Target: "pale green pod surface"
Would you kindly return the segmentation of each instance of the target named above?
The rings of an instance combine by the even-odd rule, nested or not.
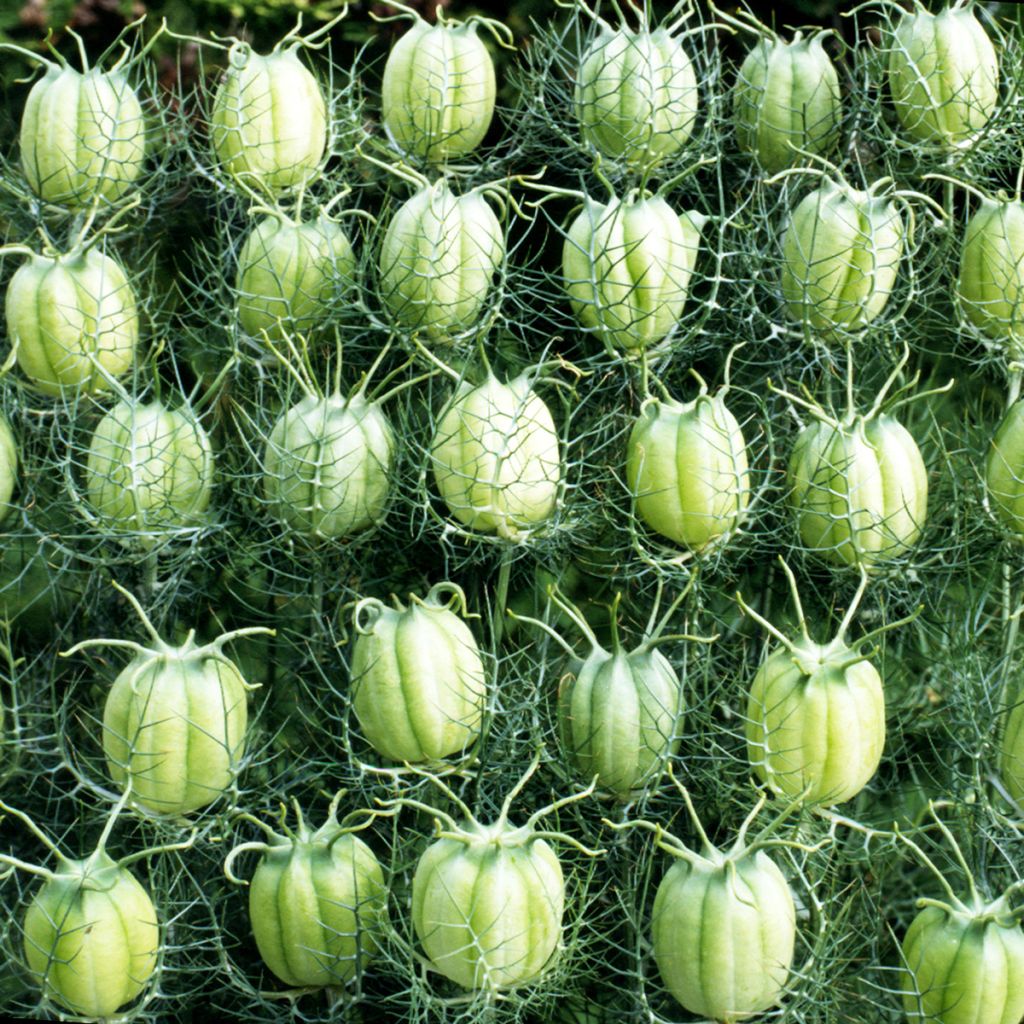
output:
[[[385,66],[382,83],[382,122],[389,135],[402,150],[433,164],[463,157],[477,147],[487,132],[493,116],[496,90],[494,66],[486,47],[477,35],[475,22],[458,25],[430,24],[418,18],[393,47]]]
[[[0,413],[0,522],[9,510],[9,505],[17,483],[18,475],[18,450],[12,430],[6,418]]]
[[[376,617],[366,626],[358,617],[351,659],[352,705],[365,737],[381,755],[398,762],[430,762],[464,751],[479,739],[487,690],[486,676],[477,642],[467,625],[451,609],[435,600],[436,587],[424,601],[414,597],[408,606],[391,609],[378,604]]]
[[[902,942],[901,990],[904,1010],[909,1024],[1019,1024],[1024,1014],[1024,931],[1010,916],[1005,906],[999,920],[994,920],[979,907],[979,914],[927,905],[913,920]]]
[[[257,54],[245,43],[236,43],[230,50],[229,64],[214,99],[210,127],[210,136],[216,159],[226,173],[250,184],[277,192],[305,184],[318,169],[326,148],[328,129],[328,114],[324,98],[316,79],[301,63],[294,47],[264,56]]]
[[[475,387],[463,381],[438,423],[431,443],[430,458],[437,489],[454,517],[469,529],[515,541],[545,522],[555,511],[561,478],[558,437],[549,409],[533,391],[525,374],[504,385],[491,374],[483,384]]]
[[[835,564],[852,566],[900,556],[917,541],[927,516],[928,477],[917,444],[907,430],[894,419],[884,414],[866,420],[860,416],[851,424],[832,425],[821,421],[812,422],[798,436],[788,466],[789,503],[795,514],[803,543],[820,557]]]
[[[94,68],[82,74],[68,66],[50,65],[28,94],[20,128],[21,165],[32,191],[47,202],[84,208],[97,196],[111,204],[126,194],[140,174],[146,155],[146,124],[136,93],[121,72],[104,73]]]
[[[422,947],[435,970],[464,988],[494,990],[521,985],[537,977],[550,962],[560,940],[565,896],[563,873],[557,856],[543,839],[520,836],[522,830],[497,832],[482,825],[474,842],[441,838],[428,847],[419,860],[412,884],[412,922]]]
[[[970,146],[989,121],[999,102],[999,62],[994,46],[976,17],[972,5],[948,7],[935,16],[918,4],[913,11],[903,14],[889,41],[888,82],[897,116],[909,139],[950,149]]]
[[[652,399],[646,400],[631,432],[627,446],[626,477],[638,514],[646,525],[668,539],[698,553],[738,526],[750,500],[750,481],[745,440],[740,427],[720,396],[702,395],[690,403]]]
[[[134,876],[104,853],[82,861],[60,861],[52,879],[48,879],[34,896],[24,919],[24,949],[27,966],[46,996],[73,1013],[93,1018],[107,1018],[140,995],[156,968],[159,943],[157,916],[150,896]]]
[[[558,724],[561,744],[581,779],[588,782],[597,777],[597,787],[625,801],[659,776],[666,762],[678,750],[684,703],[680,679],[669,661],[657,649],[639,647],[636,651],[594,649],[576,673],[563,676],[558,695]]]
[[[109,377],[120,377],[131,367],[138,338],[138,317],[134,293],[119,262],[93,248],[81,253],[54,258],[36,255],[18,269],[8,284],[5,303],[8,334],[22,372],[43,392],[52,396],[77,389],[90,393],[110,390]]]
[[[1024,690],[1018,689],[1012,705],[1004,711],[1005,719],[1001,729],[997,754],[997,771],[1006,790],[1011,799],[1024,807]]]
[[[205,431],[187,409],[168,410],[160,401],[145,403],[123,400],[102,418],[92,438],[86,465],[86,497],[95,514],[111,529],[141,534],[194,527],[202,523],[211,495],[214,465],[211,445]]]
[[[587,199],[564,239],[562,259],[563,281],[577,318],[584,329],[594,333],[606,343],[628,351],[638,350],[662,340],[674,329],[683,313],[698,252],[701,228],[706,218],[698,213],[677,214],[660,195],[643,198],[612,199],[606,204]]]
[[[805,196],[792,213],[782,239],[781,291],[791,318],[827,335],[837,330],[858,331],[878,318],[885,308],[894,287],[903,250],[904,224],[896,206],[889,200],[830,182]]]
[[[985,481],[992,510],[1003,525],[1019,536],[1024,537],[1024,401],[1017,401],[1009,409],[997,429],[988,452],[985,465]]]
[[[234,664],[222,655],[215,656],[187,644],[181,648],[141,653],[117,676],[105,703],[103,722],[103,746],[111,779],[120,786],[131,776],[132,798],[155,812],[172,815],[186,814],[204,807],[219,798],[235,779],[243,753],[248,714],[245,683]]]
[[[778,38],[762,38],[743,61],[732,94],[733,110],[738,144],[742,150],[753,155],[763,170],[770,174],[807,163],[807,158],[797,150],[820,155],[828,154],[838,144],[842,110],[841,93],[836,68],[822,46],[822,34],[805,39],[798,32],[791,43]]]
[[[383,520],[391,488],[391,474],[396,440],[391,426],[381,407],[358,394],[346,399],[336,393],[329,397],[306,396],[284,413],[275,424],[268,438],[263,461],[263,489],[271,513],[290,529],[305,537],[331,541],[368,529]]]
[[[858,658],[840,639],[826,645],[798,640],[796,655],[787,648],[777,649],[758,669],[749,692],[745,726],[749,760],[758,777],[775,791],[795,800],[807,791],[804,800],[808,805],[841,803],[857,795],[875,774],[883,751],[886,733],[884,696],[881,678],[870,662]]]
[[[282,982],[293,987],[311,988],[343,986],[361,973],[377,951],[380,931],[386,916],[386,893],[382,868],[371,848],[355,835],[341,834],[337,822],[330,821],[314,834],[304,830],[268,847],[251,880],[249,892],[249,913],[256,944],[264,963]]]
[[[967,223],[962,247],[957,288],[962,308],[970,322],[990,338],[1005,343],[1010,354],[1018,354],[1024,342],[1024,204],[1018,201],[992,201],[985,199]]]
[[[682,44],[663,29],[652,31],[604,27],[582,57],[575,88],[575,102],[584,140],[605,156],[638,167],[652,167],[679,152],[690,138],[697,117],[699,94],[694,67]]]
[[[442,178],[433,185],[420,190],[398,209],[389,223],[380,250],[378,284],[381,300],[397,326],[414,331],[423,331],[431,340],[444,341],[475,326],[484,307],[496,273],[505,256],[504,234],[495,214],[478,192],[455,196]]]
[[[352,287],[356,265],[351,243],[340,225],[325,217],[297,224],[278,217],[268,216],[260,221],[248,235],[239,255],[236,282],[239,321],[249,336],[260,337],[265,330],[271,341],[278,341],[287,333],[305,333],[315,330],[335,298]]]
[[[652,946],[659,973],[668,991],[688,1012],[716,1021],[734,1022],[763,1012],[778,1002],[789,976],[795,945],[795,906],[789,887],[777,866],[765,852],[760,851],[718,864],[702,859],[694,863],[680,860],[672,865],[657,889],[652,914]]]

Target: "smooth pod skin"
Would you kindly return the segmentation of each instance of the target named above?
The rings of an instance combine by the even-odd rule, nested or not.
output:
[[[442,178],[435,183],[417,192],[396,211],[390,222],[381,245],[378,282],[381,299],[396,325],[411,331],[423,331],[431,340],[444,341],[475,326],[505,253],[504,234],[495,214],[480,194],[473,191],[457,197]]]
[[[328,129],[328,115],[324,98],[316,79],[301,63],[294,47],[264,56],[257,54],[245,43],[236,43],[231,48],[228,66],[214,99],[210,127],[210,136],[216,159],[226,173],[273,192],[278,192],[305,184],[318,169],[326,148]]]
[[[905,236],[903,221],[892,200],[841,185],[829,180],[823,187],[808,194],[791,213],[782,241],[781,291],[790,317],[814,330],[826,334],[836,331],[858,331],[877,319],[886,307],[895,284]]]
[[[79,389],[89,394],[109,390],[109,377],[120,377],[132,366],[139,333],[136,299],[121,265],[114,259],[92,248],[85,252],[57,257],[35,255],[15,272],[8,285],[5,305],[8,334],[22,372],[45,394],[56,395]]]
[[[738,526],[751,498],[746,443],[740,427],[720,396],[701,395],[691,402],[682,403],[669,399],[647,399],[631,431],[627,447],[626,475],[637,513],[646,525],[668,539],[698,553]]]
[[[500,832],[481,826],[475,842],[441,838],[428,847],[418,862],[412,885],[412,922],[423,949],[435,970],[464,988],[496,990],[524,984],[536,978],[550,962],[560,940],[565,894],[563,874],[558,858],[544,839],[521,837],[520,830]]]
[[[146,125],[139,99],[124,75],[117,71],[104,73],[95,68],[82,73],[68,66],[51,64],[29,92],[20,124],[21,167],[31,188],[43,201],[77,207],[87,206],[96,196],[110,204],[126,195],[140,174],[146,155]]]
[[[990,338],[1006,343],[1009,353],[1019,353],[1024,342],[1024,204],[1017,200],[993,201],[985,198],[967,223],[961,253],[957,289],[962,309],[971,323]]]
[[[496,90],[494,66],[486,47],[478,36],[474,21],[459,25],[430,24],[418,17],[392,49],[385,66],[382,83],[382,124],[399,148],[432,164],[463,157],[475,149],[485,136],[493,116]]]
[[[1024,537],[1024,401],[1017,401],[1010,407],[996,431],[987,455],[985,466],[985,481],[991,508],[999,521],[1019,537]]]
[[[913,11],[903,14],[889,42],[888,82],[897,116],[909,139],[950,149],[970,146],[989,121],[999,102],[999,65],[995,48],[976,17],[972,5],[949,7],[934,15],[917,3]]]
[[[1018,1024],[1024,1016],[1024,931],[1009,915],[1009,908],[1005,907],[1000,920],[986,919],[986,915],[927,905],[913,920],[902,943],[901,983],[903,1007],[909,1024]]]
[[[117,676],[105,703],[103,722],[103,746],[111,779],[122,787],[130,775],[133,800],[155,812],[170,815],[187,814],[215,802],[234,781],[243,754],[247,721],[246,686],[237,668],[228,658],[186,645],[141,653]]]
[[[149,894],[128,870],[117,865],[106,853],[100,853],[82,861],[60,860],[52,878],[45,881],[31,902],[24,919],[24,948],[27,965],[46,996],[71,1012],[92,1018],[107,1018],[140,995],[156,968],[160,934],[156,912]]]
[[[641,647],[631,652],[619,649],[612,653],[595,647],[576,673],[563,676],[558,695],[558,724],[561,744],[580,778],[588,782],[597,776],[597,787],[625,801],[659,776],[665,764],[678,751],[684,704],[681,682],[670,662],[657,649]]]
[[[159,401],[144,403],[123,400],[102,418],[92,438],[86,465],[86,498],[97,516],[113,530],[143,533],[193,527],[201,523],[211,495],[214,466],[212,448],[204,429],[186,408],[169,410]]]
[[[463,381],[438,423],[431,445],[430,456],[436,487],[454,517],[470,530],[515,540],[544,523],[555,511],[561,476],[561,465],[557,433],[549,409],[533,391],[525,374],[503,385],[491,374],[483,384],[475,387]]]
[[[822,33],[804,39],[799,32],[789,43],[778,37],[760,39],[741,65],[732,95],[734,120],[739,148],[753,155],[762,169],[769,174],[806,163],[807,159],[798,150],[824,156],[838,144],[842,110],[841,95],[837,70],[822,45]]]
[[[432,592],[424,601],[414,597],[408,606],[394,609],[379,605],[376,617],[367,626],[357,619],[351,660],[352,705],[363,734],[378,753],[396,762],[433,762],[468,749],[480,736],[487,685],[479,648],[470,629],[451,609],[435,600]]]
[[[247,237],[239,255],[236,282],[239,321],[248,335],[259,338],[264,330],[271,341],[281,340],[285,333],[305,333],[315,330],[336,297],[351,288],[355,273],[355,258],[350,241],[339,224],[325,217],[297,224],[280,217],[268,216],[259,221]]]
[[[263,459],[263,489],[270,511],[292,531],[311,539],[334,540],[368,529],[383,520],[391,488],[391,476],[395,445],[394,432],[381,407],[358,394],[347,399],[336,393],[324,399],[310,394],[282,414],[269,435]]]
[[[671,866],[657,890],[652,913],[652,943],[655,960],[666,988],[686,1010],[701,1017],[728,1024],[761,1013],[777,1003],[787,982],[794,954],[795,936],[795,906],[789,886],[773,860],[762,850],[719,863],[701,858],[693,863],[680,859]]]
[[[691,136],[697,115],[699,98],[695,69],[682,44],[663,29],[634,31],[625,26],[617,29],[604,25],[581,59],[575,90],[575,104],[584,140],[603,156],[622,161],[632,167],[652,167],[681,151]]]
[[[382,868],[371,848],[355,835],[342,834],[336,823],[330,821],[314,834],[300,833],[269,846],[252,877],[249,890],[249,915],[257,947],[266,966],[283,982],[291,987],[312,988],[344,985],[360,974],[377,951],[379,931],[386,915],[386,893]]]
[[[564,240],[562,258],[563,281],[577,318],[584,329],[594,333],[606,343],[627,351],[636,351],[660,341],[674,329],[683,313],[698,252],[701,228],[706,218],[696,212],[677,214],[660,195],[633,199],[632,194],[623,201],[613,197],[607,204],[587,199]]]
[[[17,483],[18,465],[18,452],[14,436],[10,426],[6,418],[0,413],[0,521],[5,516]]]
[[[1014,702],[1005,710],[1005,719],[1000,733],[997,757],[997,772],[1010,798],[1024,808],[1024,689],[1018,689]]]
[[[858,416],[852,424],[833,425],[822,421],[811,422],[798,436],[788,466],[789,503],[796,516],[802,542],[819,557],[838,565],[859,565],[900,556],[916,543],[927,517],[928,478],[919,449],[910,433],[893,418],[882,413],[867,420]]]
[[[803,794],[806,805],[828,805],[845,802],[859,793],[875,774],[883,751],[886,731],[884,695],[880,675],[869,661],[859,660],[841,640],[826,645],[797,641],[798,654],[780,647],[760,666],[753,680],[748,699],[745,726],[749,761],[760,779],[778,793],[794,800]]]

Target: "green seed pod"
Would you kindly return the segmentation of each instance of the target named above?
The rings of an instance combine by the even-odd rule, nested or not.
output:
[[[844,637],[865,589],[866,574],[835,638],[825,645],[814,642],[809,635],[795,579],[783,562],[798,613],[802,635],[792,640],[740,601],[742,609],[782,642],[760,666],[750,686],[745,721],[748,756],[756,775],[776,793],[812,806],[842,803],[856,796],[875,774],[881,759],[886,736],[885,701],[880,674],[861,652],[863,639],[850,648]]]
[[[874,194],[880,183],[863,192],[828,179],[823,187],[806,195],[792,213],[782,239],[781,291],[790,317],[827,336],[835,331],[857,332],[878,318],[886,306],[894,286],[903,249],[905,226],[896,205],[889,199]]]
[[[380,930],[386,920],[386,890],[381,865],[368,845],[336,821],[338,793],[323,825],[314,832],[309,829],[296,802],[297,830],[281,835],[264,825],[269,840],[264,843],[246,843],[232,850],[225,862],[225,874],[237,883],[231,865],[240,851],[254,849],[263,853],[249,887],[249,916],[257,947],[266,966],[283,982],[291,987],[312,988],[342,986],[361,975],[378,949]]]
[[[394,610],[373,597],[357,602],[353,615],[355,635],[351,656],[352,705],[366,739],[378,753],[396,762],[433,762],[466,750],[480,737],[487,686],[482,660],[474,635],[452,608],[461,606],[463,616],[466,612],[464,592],[454,583],[440,583],[433,586],[424,600],[411,594],[408,607],[395,600]]]
[[[900,556],[916,543],[927,517],[928,478],[920,452],[911,434],[888,414],[854,415],[841,422],[816,419],[799,434],[788,464],[789,504],[795,514],[803,543],[821,558],[838,565],[868,564]]]
[[[629,436],[625,471],[637,513],[647,526],[674,542],[699,553],[739,526],[750,499],[750,483],[746,445],[740,425],[725,405],[722,394],[709,396],[704,388],[692,402],[681,403],[671,399],[646,398]]]
[[[7,330],[21,370],[42,391],[51,396],[78,389],[90,394],[110,389],[110,378],[122,376],[132,365],[139,332],[135,295],[118,261],[92,248],[62,256],[35,255],[12,276],[6,292]]]
[[[9,511],[10,502],[17,484],[18,470],[18,450],[12,430],[6,418],[0,413],[0,522],[6,516]]]
[[[575,104],[584,140],[602,155],[637,168],[650,168],[679,152],[689,140],[696,120],[699,98],[695,69],[681,43],[664,29],[635,31],[624,25],[616,29],[602,22],[600,31],[583,56],[575,85]]]
[[[268,438],[263,461],[263,489],[270,511],[291,530],[310,539],[335,540],[373,527],[383,519],[391,489],[391,475],[395,444],[392,427],[378,403],[368,402],[360,391],[347,399],[336,393],[324,399],[310,393],[280,416]]]
[[[214,99],[210,122],[210,135],[216,159],[226,173],[256,187],[277,192],[305,184],[317,171],[326,149],[329,121],[324,97],[315,78],[298,59],[296,43],[265,56],[256,54],[248,44],[237,41],[230,49],[228,66]]]
[[[148,403],[123,400],[102,418],[91,440],[86,467],[86,494],[89,504],[106,527],[114,531],[156,535],[178,529],[189,529],[201,524],[210,499],[214,467],[212,450],[205,431],[187,408],[169,410],[158,399]]]
[[[130,641],[91,640],[75,646],[69,654],[90,645],[120,646],[135,651],[135,657],[116,678],[106,698],[103,717],[103,747],[111,779],[122,787],[131,781],[131,800],[159,814],[182,815],[205,807],[217,800],[235,781],[243,757],[247,724],[247,685],[235,664],[223,654],[223,644],[242,635],[273,632],[259,627],[233,631],[206,645],[196,646],[193,629],[178,648],[164,642],[136,600],[120,587],[152,636],[153,646],[148,648]]]
[[[1010,799],[1024,807],[1024,689],[1017,689],[1013,697],[1013,701],[1004,712],[1004,721],[1000,733],[997,754],[997,772]]]
[[[576,316],[583,328],[597,335],[611,352],[614,346],[627,351],[636,351],[659,342],[675,328],[686,304],[705,217],[695,211],[678,215],[661,196],[638,196],[632,191],[623,201],[613,196],[607,204],[587,199],[565,238],[562,257],[563,280]]]
[[[770,174],[804,163],[806,158],[800,152],[824,155],[836,147],[839,139],[841,116],[841,95],[837,71],[822,44],[823,32],[804,39],[799,31],[789,43],[776,36],[761,38],[741,65],[732,95],[734,120],[740,149],[753,155],[762,169]]]
[[[26,964],[45,995],[73,1013],[92,1018],[109,1018],[141,994],[156,969],[159,941],[157,915],[149,894],[127,869],[118,865],[101,849],[85,860],[60,860],[57,868],[36,894],[27,911],[23,925]]]
[[[433,164],[463,157],[475,149],[485,136],[493,116],[496,90],[494,66],[486,47],[477,34],[477,22],[472,19],[464,24],[442,23],[431,25],[417,15],[412,25],[393,47],[385,65],[382,83],[382,121],[384,128],[401,150]]]
[[[33,191],[46,202],[84,208],[97,197],[111,204],[124,197],[141,172],[146,153],[146,127],[141,105],[126,77],[119,71],[104,73],[94,68],[81,73],[70,67],[47,62],[45,74],[34,84],[26,101],[20,128],[21,163],[26,178]]]
[[[557,432],[547,406],[533,391],[526,373],[503,385],[491,372],[485,382],[475,387],[463,381],[437,424],[430,448],[430,459],[437,488],[453,516],[471,531],[496,534],[503,539],[520,540],[551,517],[556,507],[561,479],[561,465]]]
[[[389,223],[380,251],[378,284],[381,300],[397,326],[412,331],[421,331],[434,341],[451,341],[453,335],[475,327],[505,252],[504,234],[496,216],[479,192],[474,191],[456,197],[442,178],[432,185],[422,188],[398,209]]]
[[[351,243],[339,224],[324,216],[298,224],[280,216],[268,216],[259,221],[247,237],[239,255],[236,282],[239,321],[249,336],[260,337],[265,330],[271,341],[279,341],[286,333],[306,333],[316,329],[335,298],[352,287],[356,265]]]
[[[985,466],[985,481],[991,507],[997,518],[1004,526],[1020,537],[1024,537],[1024,400],[1018,400],[1010,407],[996,431],[987,456]]]
[[[973,5],[955,4],[934,15],[917,2],[913,11],[903,14],[889,41],[888,82],[897,116],[908,137],[916,141],[952,149],[970,147],[988,123],[998,104],[999,63],[994,46],[975,16]]]
[[[957,290],[962,309],[971,323],[990,338],[1003,343],[1010,354],[1016,357],[1024,346],[1024,205],[1018,200],[984,200],[967,224],[961,252]]]
[[[758,805],[742,827],[733,847],[725,853],[712,846],[698,823],[705,848],[699,855],[669,835],[658,841],[661,848],[678,859],[666,873],[657,890],[652,911],[651,939],[655,961],[666,988],[687,1011],[713,1021],[734,1022],[766,1011],[779,1001],[788,979],[794,954],[796,913],[792,892],[777,865],[763,849],[745,845],[746,828],[762,804]],[[689,796],[683,791],[692,812]]]

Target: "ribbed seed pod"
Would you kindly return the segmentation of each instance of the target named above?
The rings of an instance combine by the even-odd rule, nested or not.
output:
[[[231,47],[227,69],[214,98],[210,127],[210,136],[215,157],[225,172],[253,186],[277,192],[305,184],[318,169],[326,148],[329,122],[325,100],[316,79],[299,61],[295,45],[263,56],[254,52],[247,43],[237,42]]]
[[[999,102],[999,65],[995,48],[976,17],[972,4],[954,4],[933,15],[918,1],[912,11],[904,13],[889,40],[888,83],[898,119],[909,138],[948,149],[969,147],[988,123]]]
[[[663,29],[635,31],[626,26],[615,29],[605,23],[582,57],[575,87],[575,102],[584,140],[606,157],[620,160],[633,167],[652,167],[679,152],[690,138],[697,116],[699,97],[695,69],[681,42]]]
[[[124,75],[119,70],[105,73],[94,68],[82,73],[66,65],[47,63],[46,71],[29,92],[20,127],[21,166],[31,188],[44,202],[85,207],[97,196],[111,204],[128,192],[141,172],[146,153],[146,124],[138,97]]]
[[[393,47],[385,66],[382,83],[382,122],[387,132],[401,149],[432,164],[460,158],[474,150],[485,136],[493,115],[496,89],[494,67],[487,49],[477,34],[477,24],[473,19],[463,24],[439,23],[432,25],[418,17]]]
[[[7,330],[21,370],[45,394],[56,395],[79,388],[90,394],[110,389],[109,377],[121,377],[132,365],[139,332],[135,295],[119,262],[93,248],[85,251],[54,257],[35,255],[14,274],[8,285],[6,296]]]
[[[0,522],[6,516],[10,502],[17,484],[18,474],[18,451],[14,435],[6,418],[0,413]]]
[[[390,221],[381,246],[378,283],[380,298],[396,325],[411,331],[422,331],[433,341],[447,341],[476,325],[505,252],[504,234],[497,217],[478,191],[455,196],[443,178],[419,191],[401,206]]]
[[[270,511],[291,530],[311,539],[334,540],[371,528],[384,518],[391,489],[391,475],[395,444],[393,429],[381,408],[358,393],[346,399],[337,393],[325,398],[309,394],[281,415],[268,436],[263,462],[263,489]]]
[[[961,307],[971,322],[988,337],[1003,344],[1010,357],[1017,357],[1024,346],[1024,205],[1018,200],[983,200],[967,224],[962,245],[957,286]]]
[[[410,594],[410,603],[390,609],[377,599],[358,601],[353,614],[355,636],[351,656],[352,705],[365,737],[381,755],[398,762],[432,762],[468,749],[480,735],[487,690],[486,676],[476,639],[463,620],[452,609],[453,604],[466,611],[464,593],[456,584],[442,583],[433,586],[424,600]]]
[[[76,1015],[106,1019],[141,995],[156,968],[160,936],[156,911],[148,892],[126,868],[120,866],[101,850],[84,860],[60,859],[57,867],[33,898],[23,924],[25,958],[30,971],[46,996]]]
[[[801,540],[810,550],[827,561],[843,565],[865,564],[902,555],[917,541],[927,517],[928,478],[919,449],[911,434],[888,414],[859,417],[840,423],[814,420],[797,437],[788,467],[789,503],[797,519]]]
[[[259,338],[264,330],[272,341],[280,340],[285,333],[305,333],[315,330],[334,299],[352,287],[355,273],[355,259],[350,241],[340,225],[324,216],[298,224],[276,216],[269,216],[259,221],[247,237],[239,255],[236,282],[239,321],[249,335]]]
[[[681,403],[671,399],[646,398],[627,442],[626,475],[637,513],[646,525],[668,539],[698,553],[738,526],[750,500],[750,481],[745,440],[738,422],[724,403],[722,395],[710,396],[703,392],[691,402]]]
[[[789,43],[776,36],[761,38],[743,61],[732,93],[733,111],[738,143],[742,150],[753,155],[762,169],[770,174],[805,163],[807,158],[799,152],[825,155],[838,144],[841,118],[841,95],[837,70],[822,45],[823,32],[804,38],[799,31]]]
[[[338,822],[335,815],[340,795],[333,800],[326,822],[314,832],[308,828],[296,802],[298,827],[281,835],[264,826],[269,841],[261,844],[246,843],[231,852],[225,862],[225,873],[236,882],[231,868],[236,855],[244,849],[258,849],[263,853],[249,886],[249,917],[258,949],[266,966],[286,985],[303,988],[340,987],[361,975],[377,951],[383,925],[386,920],[386,891],[382,867],[370,847]]]
[[[985,483],[991,507],[999,521],[1007,528],[1020,537],[1024,537],[1024,400],[1018,400],[1008,410],[996,431],[987,454],[985,465]]]
[[[86,493],[88,502],[103,524],[112,530],[143,535],[194,527],[201,524],[210,499],[214,468],[212,448],[205,431],[187,408],[169,409],[159,401],[144,403],[129,400],[118,403],[100,422],[91,440],[86,467]]]
[[[563,281],[580,325],[600,338],[607,346],[633,352],[657,343],[673,330],[683,313],[698,252],[701,229],[707,218],[695,211],[678,215],[661,196],[638,196],[631,192],[623,201],[613,196],[607,204],[587,199],[565,238],[562,257]]]
[[[1004,719],[999,736],[997,755],[997,769],[999,777],[1011,799],[1024,807],[1024,688],[1016,687],[1009,690],[1012,702],[1005,710]]]
[[[872,193],[875,187],[863,192],[827,179],[825,186],[808,194],[792,212],[782,239],[781,291],[790,317],[827,336],[836,331],[858,331],[877,319],[884,310],[895,284],[905,236],[904,224],[896,205],[889,199]]]
[[[555,510],[561,479],[561,466],[558,437],[549,409],[531,388],[529,375],[524,374],[504,385],[492,374],[478,387],[463,381],[438,422],[430,447],[430,460],[437,489],[454,517],[471,530],[516,541],[544,523]]]

